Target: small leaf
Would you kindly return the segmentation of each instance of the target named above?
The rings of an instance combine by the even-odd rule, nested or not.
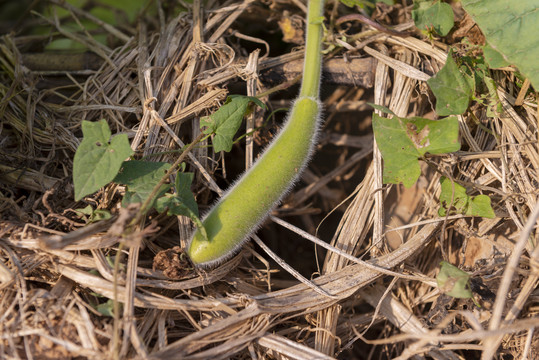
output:
[[[447,57],[446,63],[442,69],[433,77],[427,81],[428,84],[436,97],[436,110],[437,114],[444,116],[463,113],[467,110],[474,88],[473,77],[463,75],[453,59],[451,50]]]
[[[159,201],[156,208],[158,212],[163,212],[168,206],[169,210],[169,215],[179,215],[190,216],[190,212],[194,214],[198,217],[199,215],[197,203],[191,190],[191,185],[194,177],[194,173],[187,173],[179,172],[176,174],[175,189],[175,193],[165,199]],[[190,209],[189,213],[185,212],[185,208]]]
[[[114,300],[108,298],[107,302],[99,304],[95,307],[98,312],[105,316],[110,317],[114,317]],[[120,312],[122,312],[123,304],[120,303]]]
[[[170,163],[162,162],[130,161],[124,162],[121,170],[114,180],[117,183],[127,185],[128,190],[125,195],[121,205],[124,207],[131,203],[144,203],[166,172],[170,167]],[[169,190],[171,186],[170,184],[163,184],[152,203]]]
[[[111,218],[112,216],[108,210],[104,209],[98,209],[94,210],[92,206],[90,205],[89,205],[84,208],[75,209],[75,212],[79,213],[84,220],[88,223],[91,223],[103,220],[107,220]],[[87,217],[83,215],[87,215],[89,217]]]
[[[495,214],[492,208],[490,198],[486,195],[479,195],[472,197],[467,194],[465,188],[455,182],[452,183],[450,179],[443,177],[440,179],[441,185],[440,201],[441,205],[438,212],[441,217],[446,216],[448,209],[450,214],[461,214],[473,216],[478,216],[488,218],[495,218]],[[451,209],[447,208],[451,205]]]
[[[81,208],[75,209],[75,213],[76,212],[82,215],[86,215],[90,216],[93,212],[93,209],[91,205],[87,205],[85,208]]]
[[[167,214],[168,216],[176,215],[180,215],[189,217],[199,229],[203,237],[207,239],[207,235],[199,216],[198,207],[195,198],[191,191],[191,185],[194,177],[194,173],[186,173],[178,172],[176,175],[175,188],[176,190],[174,194],[166,194],[162,198],[157,199],[155,207],[157,211],[161,213],[168,209]]]
[[[176,175],[175,185],[177,197],[195,214],[199,216],[197,203],[193,194],[191,191],[191,185],[194,178],[194,173],[188,173],[178,172]]]
[[[431,32],[433,29],[438,35],[443,36],[447,35],[454,25],[454,16],[453,11],[450,5],[446,3],[438,1],[414,1],[414,6],[412,12],[412,18],[414,21],[417,28],[424,31]]]
[[[178,172],[176,176],[175,186],[176,190],[174,194],[167,194],[167,196],[161,199],[159,199],[156,205],[156,211],[161,212],[168,208],[168,215],[182,215],[191,217],[192,213],[197,217],[199,216],[197,203],[190,189],[194,174],[192,173],[186,173]]]
[[[439,210],[439,216],[446,216],[447,212],[449,206],[451,206],[450,214],[463,214],[466,212],[470,198],[466,193],[466,189],[460,185],[456,183],[445,177],[441,177],[440,181],[441,183],[441,187],[440,202],[441,206]]]
[[[442,261],[440,271],[437,277],[437,285],[442,292],[450,296],[457,298],[473,298],[473,294],[470,287],[470,274],[461,270],[448,262]]]
[[[373,113],[373,128],[377,144],[382,154],[384,160],[383,181],[387,183],[393,183],[397,184],[401,182],[407,187],[411,187],[417,180],[421,173],[418,159],[427,153],[440,154],[457,151],[461,148],[458,139],[458,122],[456,118],[452,117],[439,120],[431,120],[415,117],[410,119],[395,117],[391,119],[381,117]]]
[[[495,214],[492,208],[491,204],[491,200],[489,196],[481,194],[476,196],[471,199],[470,203],[466,212],[466,215],[477,216],[488,218],[495,218]]]
[[[242,96],[236,95],[234,96],[229,96],[226,103],[210,116],[202,118],[200,122],[200,127],[208,127],[204,130],[204,134],[210,134],[215,133],[215,136],[213,140],[214,152],[226,151],[231,151],[233,143],[233,138],[240,126],[242,121],[248,110],[249,104],[252,102],[261,107],[265,108],[264,104],[258,99],[254,97]]]
[[[91,223],[99,221],[106,220],[110,219],[112,216],[110,212],[108,210],[104,209],[97,209],[95,210],[94,210],[90,218],[90,220],[89,222]]]
[[[73,168],[73,177],[75,192],[75,200],[77,201],[85,196],[93,193],[113,180],[122,165],[123,161],[133,154],[126,134],[121,134],[111,139],[111,132],[107,123],[104,119],[98,122],[83,121],[82,125],[83,139],[75,154]]]
[[[204,239],[207,239],[207,234],[202,222],[198,215],[198,211],[194,211],[188,206],[182,202],[181,198],[173,194],[167,194],[157,199],[155,206],[156,210],[161,213],[168,209],[167,215],[172,216],[174,215],[179,216],[186,216],[190,218],[200,231],[200,232]]]

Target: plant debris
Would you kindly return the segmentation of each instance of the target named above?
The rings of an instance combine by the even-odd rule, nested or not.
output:
[[[17,22],[1,20],[0,54],[0,358],[185,358],[368,358],[395,358],[478,359],[491,353],[498,358],[533,358],[539,351],[537,289],[539,283],[537,233],[539,175],[537,94],[514,66],[486,69],[493,82],[471,90],[470,107],[457,116],[461,150],[443,155],[422,154],[420,179],[409,187],[383,183],[383,162],[371,129],[373,114],[368,103],[384,106],[400,118],[420,117],[437,121],[435,98],[426,83],[444,67],[451,46],[460,59],[477,56],[482,35],[457,2],[451,5],[458,21],[447,39],[421,33],[410,20],[412,6],[377,4],[372,17],[377,24],[408,36],[396,36],[358,21],[335,24],[334,20],[355,10],[337,4],[327,6],[326,69],[333,84],[323,83],[325,119],[316,156],[295,187],[257,234],[280,258],[273,260],[259,245],[247,244],[238,255],[210,270],[194,269],[181,253],[194,226],[188,217],[159,214],[152,210],[132,227],[141,209],[136,203],[122,209],[122,199],[130,190],[123,184],[109,184],[75,202],[72,176],[74,155],[82,140],[82,122],[106,120],[114,137],[127,137],[135,158],[172,164],[200,133],[200,118],[213,114],[230,94],[257,96],[269,111],[255,110],[246,126],[242,125],[230,153],[214,152],[209,141],[186,154],[186,167],[194,176],[191,188],[202,214],[274,136],[295,93],[302,55],[301,42],[305,5],[300,1],[249,1],[215,2],[203,9],[200,1],[183,2],[175,9],[170,2],[152,2],[154,16],[127,14],[115,23],[105,23],[86,10],[55,0],[33,3],[34,8]],[[439,216],[442,176],[459,184],[468,197],[489,196],[495,218],[483,218],[449,211]],[[469,274],[470,297],[459,299],[444,295],[435,282],[443,260]],[[73,41],[85,49],[84,56],[71,51],[56,57],[42,45],[55,40]],[[316,236],[364,263],[310,245],[309,240]],[[90,222],[94,211],[106,211],[105,220]],[[459,199],[444,194],[444,202],[449,210]],[[464,29],[473,29],[475,40],[466,43]],[[45,33],[30,34],[33,26],[47,29]],[[281,266],[298,270],[292,277]],[[387,116],[377,107],[376,117]]]

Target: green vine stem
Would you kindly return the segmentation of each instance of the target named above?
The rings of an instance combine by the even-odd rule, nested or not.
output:
[[[302,83],[299,98],[308,97],[319,99],[319,94],[322,64],[322,51],[321,46],[323,35],[323,8],[324,0],[310,0],[308,9],[307,20],[306,45],[304,61],[304,67]]]
[[[293,106],[282,130],[251,169],[246,172],[204,217],[203,224],[207,237],[198,229],[194,233],[188,245],[187,253],[196,266],[210,267],[233,255],[256,229],[292,186],[310,158],[316,141],[320,120],[321,103],[319,97],[322,57],[321,53],[323,10],[324,0],[309,0],[306,44],[303,79],[300,93]]]

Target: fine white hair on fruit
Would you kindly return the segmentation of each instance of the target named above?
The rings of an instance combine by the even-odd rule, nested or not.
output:
[[[205,240],[197,229],[190,240],[188,247],[188,254],[195,265],[203,267],[212,267],[231,257],[259,227],[267,217],[270,212],[290,190],[297,181],[301,173],[312,156],[317,139],[321,120],[320,116],[322,105],[318,99],[310,97],[300,97],[295,101],[284,125],[276,137],[251,168],[240,177],[203,218],[203,222],[209,241]]]
[[[202,223],[207,237],[197,228],[188,243],[187,254],[197,267],[211,267],[232,256],[258,227],[294,184],[312,155],[320,124],[322,105],[319,98],[322,56],[321,52],[323,8],[324,0],[310,0],[307,15],[306,45],[303,77],[299,96],[295,101],[290,111],[285,125],[254,165],[246,172],[235,183],[204,217]]]

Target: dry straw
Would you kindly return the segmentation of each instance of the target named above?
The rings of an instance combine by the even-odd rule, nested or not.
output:
[[[492,70],[503,112],[487,118],[487,107],[477,104],[459,118],[462,150],[449,156],[428,158],[417,186],[411,189],[382,184],[382,160],[368,130],[370,119],[365,100],[386,106],[400,116],[432,116],[432,97],[424,81],[444,65],[447,46],[415,36],[397,37],[360,26],[332,28],[328,31],[347,33],[346,53],[330,53],[345,69],[348,60],[358,56],[369,57],[374,90],[344,86],[329,87],[324,91],[326,115],[319,153],[331,154],[331,163],[315,161],[268,225],[286,247],[268,246],[282,258],[291,247],[309,249],[308,238],[331,239],[332,246],[371,265],[357,264],[333,251],[319,252],[323,262],[316,276],[305,273],[300,252],[286,265],[311,279],[292,280],[280,274],[267,255],[248,245],[243,252],[209,272],[194,272],[173,246],[184,246],[193,228],[187,219],[151,214],[128,238],[122,235],[138,208],[119,209],[122,188],[112,184],[85,200],[95,208],[112,210],[113,218],[87,227],[72,210],[86,205],[72,202],[71,168],[74,151],[80,142],[80,121],[106,118],[114,134],[127,133],[136,153],[153,161],[176,161],[179,149],[199,135],[199,118],[216,110],[235,83],[249,82],[250,96],[268,90],[253,74],[266,71],[286,72],[287,66],[303,56],[300,50],[276,57],[248,55],[238,44],[254,39],[251,35],[232,31],[248,19],[266,19],[283,14],[281,1],[267,7],[253,1],[231,2],[202,9],[200,1],[195,1],[191,11],[169,20],[162,11],[153,23],[141,19],[135,29],[101,26],[117,46],[109,47],[96,43],[88,33],[71,34],[57,18],[49,19],[59,33],[85,44],[95,55],[84,57],[76,70],[55,67],[38,70],[24,52],[37,38],[4,36],[0,41],[0,212],[0,358],[54,357],[183,359],[222,358],[314,358],[353,357],[355,349],[398,359],[427,356],[437,359],[459,359],[465,354],[492,359],[492,349],[530,359],[538,351],[537,312],[538,261],[536,219],[539,156],[536,94],[519,94],[514,69]],[[437,217],[440,174],[449,175],[464,184],[472,194],[484,193],[491,197],[497,217],[493,220],[460,216]],[[197,173],[193,190],[202,209],[211,202],[211,191],[218,194],[228,165],[238,161],[200,146],[187,155],[188,169]],[[451,299],[439,293],[434,278],[442,258],[474,272],[476,298],[483,307],[476,308],[470,300]],[[272,134],[263,128],[248,140],[251,156]],[[115,298],[119,317],[103,316],[95,307]],[[53,0],[73,17],[96,20],[84,11]],[[394,6],[402,30],[411,29],[399,4]],[[247,125],[247,131],[262,125],[265,116],[257,114]],[[333,236],[324,231],[325,223],[337,218]],[[167,268],[152,267],[153,258],[166,260]],[[262,99],[275,107],[283,104],[266,96]],[[293,231],[306,239],[291,240]],[[281,80],[291,87],[294,76]],[[325,215],[320,234],[316,236],[317,227]],[[121,255],[117,270],[111,263]],[[301,7],[290,10],[303,16]],[[315,251],[309,261],[316,264]],[[400,276],[384,275],[390,270]]]

